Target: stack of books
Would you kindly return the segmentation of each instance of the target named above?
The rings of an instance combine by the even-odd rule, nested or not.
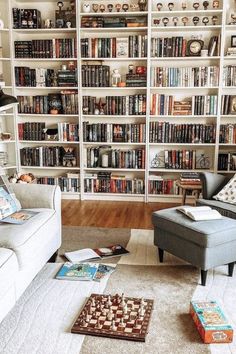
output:
[[[182,172],[180,178],[180,183],[183,185],[201,185],[201,181],[200,178],[199,173],[195,172]]]

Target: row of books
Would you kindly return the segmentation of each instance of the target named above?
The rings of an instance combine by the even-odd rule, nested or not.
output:
[[[41,13],[39,10],[35,9],[12,8],[13,24],[13,29],[32,29],[41,28],[42,22],[41,17]]]
[[[177,115],[175,116],[182,115],[217,115],[217,95],[201,95],[193,96],[190,98],[183,99],[182,101],[176,101],[172,95],[158,94],[151,94],[150,114],[153,115]]]
[[[139,178],[131,178],[127,176],[121,175],[115,175],[110,172],[98,172],[97,174],[89,175],[85,176],[84,181],[84,193],[113,193],[118,194],[116,193],[123,194],[144,194],[145,188],[144,184],[144,180]]]
[[[110,66],[106,65],[82,65],[81,68],[81,76],[82,86],[85,87],[108,87],[111,85],[110,80]]]
[[[60,188],[62,192],[73,193],[79,193],[80,191],[80,178],[79,174],[71,173],[67,173],[67,175],[66,176],[54,177],[37,177],[36,179],[38,184],[54,185],[58,185]]]
[[[221,171],[236,171],[236,153],[234,152],[220,152],[218,158],[218,170]]]
[[[135,94],[137,95],[117,96],[107,96],[103,99],[92,96],[83,96],[82,100],[83,110],[83,114],[86,115],[102,114],[109,115],[146,115],[146,94]]]
[[[216,126],[212,124],[207,125],[205,124],[172,124],[168,122],[150,122],[149,137],[151,143],[215,143],[216,130]]]
[[[137,169],[145,169],[145,150],[141,148],[137,149],[114,149],[107,147],[90,147],[86,149],[86,168],[97,168],[101,167],[102,168]],[[106,158],[103,158],[105,154]]]
[[[221,110],[221,114],[225,115],[232,114],[236,114],[236,96],[228,95],[223,95],[222,97]]]
[[[50,114],[48,113],[57,114],[78,114],[78,95],[77,91],[69,90],[64,90],[59,93],[52,93],[47,95],[25,96],[18,96],[17,99],[19,103],[18,110],[19,113],[32,114]]]
[[[189,55],[187,48],[188,39],[187,39],[182,36],[176,36],[172,37],[157,37],[151,38],[151,57],[184,57]],[[208,48],[208,56],[212,57],[213,56],[220,56],[220,36],[212,36],[209,41]]]
[[[150,175],[148,183],[148,190],[149,194],[154,195],[179,195],[181,191],[177,184],[177,180],[171,179],[165,179],[161,176],[156,176]]]
[[[129,58],[142,58],[147,57],[147,35],[129,35],[131,36],[121,38],[117,37],[118,38],[81,38],[81,57],[84,58]]]
[[[77,86],[77,70],[57,70],[52,69],[38,68],[32,69],[28,67],[15,67],[15,78],[16,86],[21,87],[54,87],[52,86],[63,87],[63,86],[72,87]]]
[[[151,67],[151,87],[211,87],[218,86],[219,78],[219,67],[215,66],[204,66],[200,67]]]
[[[236,86],[236,65],[226,65],[228,66],[224,66],[223,71],[223,86],[227,87]]]
[[[23,123],[18,123],[18,132],[19,140],[40,141],[48,140],[61,141],[79,141],[79,125],[71,123],[57,123],[57,128],[46,128],[45,122],[27,122]]]
[[[236,124],[222,124],[224,125],[220,125],[220,132],[219,139],[219,143],[224,144],[235,144],[236,142]]]
[[[146,123],[134,124],[129,123],[127,124],[103,123],[97,123],[91,124],[88,122],[83,122],[83,136],[85,142],[116,142],[139,143],[145,143],[146,139]]]
[[[59,39],[45,39],[26,41],[14,41],[15,55],[16,58],[77,58],[77,53],[76,38],[61,38]]]
[[[40,146],[38,147],[28,147],[20,149],[20,158],[22,166],[29,166],[52,167],[57,167],[61,166],[66,167],[77,167],[77,154],[76,149],[71,147],[67,148],[60,146]]]
[[[161,165],[157,168],[174,169],[195,169],[196,167],[196,150],[164,150],[163,153],[164,153],[163,158],[163,165]]]
[[[143,27],[147,26],[147,17],[145,16],[132,17],[116,16],[109,17],[93,16],[82,16],[81,21],[81,27],[84,28],[93,28],[95,27],[100,28],[104,28],[135,27]]]

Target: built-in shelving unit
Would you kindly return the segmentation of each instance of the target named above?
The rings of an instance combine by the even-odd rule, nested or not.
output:
[[[53,114],[42,112],[33,113],[18,111],[0,113],[0,127],[3,132],[11,132],[11,141],[0,141],[0,151],[7,151],[9,164],[4,167],[10,175],[15,170],[32,172],[44,183],[65,182],[70,180],[68,189],[64,188],[63,198],[68,198],[146,201],[180,200],[179,191],[174,183],[185,170],[233,173],[236,168],[234,135],[231,130],[236,128],[234,102],[236,82],[223,83],[230,76],[225,74],[226,66],[235,67],[232,77],[236,74],[236,55],[228,55],[228,48],[236,45],[236,25],[232,24],[231,12],[236,12],[234,0],[221,0],[214,8],[211,0],[205,10],[201,0],[196,11],[191,0],[186,0],[187,8],[183,9],[183,3],[175,0],[173,10],[168,0],[162,0],[162,8],[158,11],[159,1],[147,0],[145,11],[140,11],[138,1],[122,1],[120,5],[129,4],[129,10],[116,12],[117,0],[75,1],[76,23],[75,28],[44,28],[44,21],[48,19],[55,23],[55,12],[58,8],[56,0],[0,0],[0,4],[5,9],[0,13],[5,25],[0,32],[0,45],[3,49],[0,59],[0,73],[4,72],[5,92],[18,96],[43,96],[72,91],[77,93],[78,107],[76,114],[64,113]],[[45,86],[41,87],[19,86],[15,76],[15,69],[22,67],[60,70],[64,64],[68,67],[72,62],[77,71],[77,83],[73,87],[66,85]],[[77,47],[76,53],[67,58],[54,57],[18,58],[15,54],[14,42],[22,41],[45,40],[72,39]],[[47,166],[41,161],[41,166],[22,165],[22,149],[40,148],[41,153],[46,147],[73,149],[76,156],[76,166]],[[59,136],[53,140],[43,140],[33,136],[29,138],[20,136],[19,128],[30,122],[30,130],[36,124],[42,123],[45,128],[53,129],[67,123],[67,127],[77,125],[79,129],[79,141],[65,141]],[[42,28],[13,28],[12,8],[40,10],[42,19]],[[121,82],[128,80],[128,73],[136,74],[136,70],[146,71],[145,85],[113,87],[111,76],[117,68],[121,76]],[[110,85],[94,82],[87,70],[97,70],[96,65],[107,70]],[[204,42],[199,54],[189,53],[190,41],[195,40]],[[119,27],[97,27],[116,20],[120,21]],[[75,178],[78,187],[75,192],[70,179]],[[72,2],[66,0],[62,9],[70,8]],[[228,112],[222,108],[222,101],[228,104]],[[89,12],[84,11],[84,2],[89,5]],[[110,45],[110,55],[104,54]],[[227,134],[227,139],[222,141],[222,134]],[[105,11],[98,10],[104,4]],[[107,10],[112,3],[112,12]],[[93,11],[97,4],[98,12]],[[224,160],[227,166],[222,168]],[[106,45],[101,44],[106,40]],[[122,49],[123,53],[117,54]]]

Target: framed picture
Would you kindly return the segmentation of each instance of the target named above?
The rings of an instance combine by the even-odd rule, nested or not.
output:
[[[232,36],[231,37],[231,47],[236,47],[236,36],[234,35]]]
[[[231,115],[235,114],[236,116],[236,96],[231,96],[230,101],[230,109],[229,114],[233,114]]]

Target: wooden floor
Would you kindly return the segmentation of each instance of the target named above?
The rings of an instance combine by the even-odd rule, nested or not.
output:
[[[78,226],[91,226],[96,227],[119,228],[126,228],[149,229],[153,228],[151,220],[152,212],[161,209],[174,206],[177,204],[163,203],[149,203],[147,204],[139,202],[119,202],[97,201],[81,201],[63,200],[62,205],[62,219],[63,225]]]

